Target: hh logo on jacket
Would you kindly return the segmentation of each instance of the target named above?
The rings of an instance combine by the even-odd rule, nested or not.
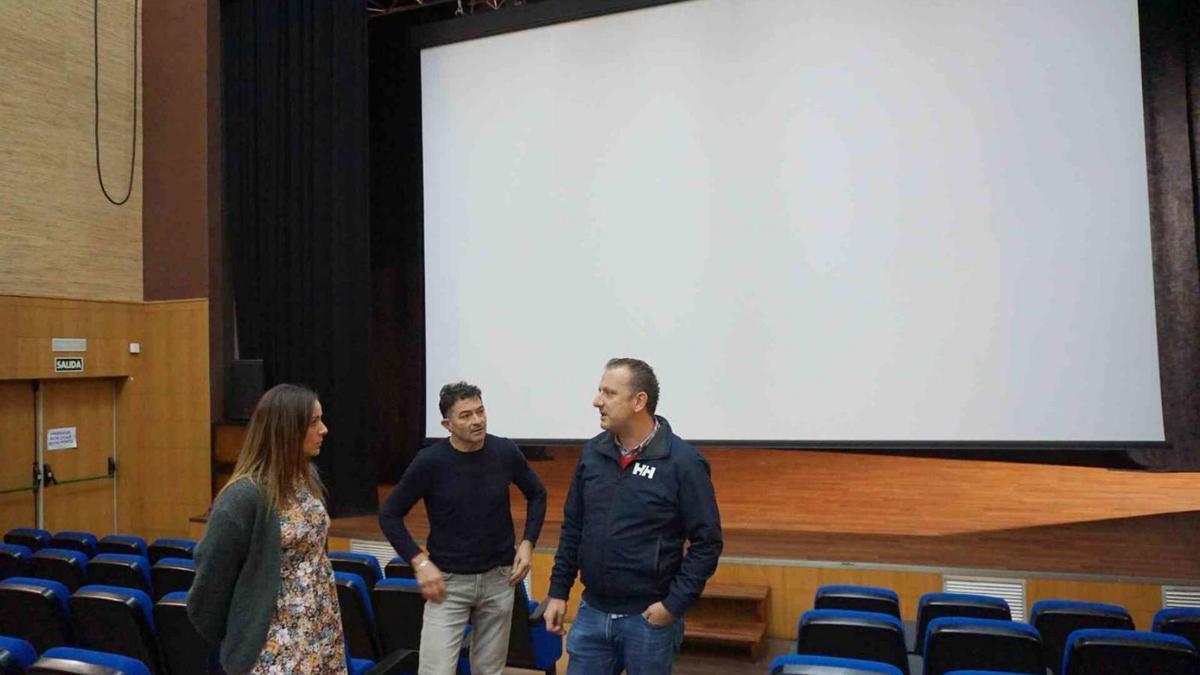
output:
[[[636,462],[632,472],[635,475],[649,479],[653,479],[656,468],[641,464]]]

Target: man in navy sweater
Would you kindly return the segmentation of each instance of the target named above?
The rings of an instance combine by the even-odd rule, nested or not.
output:
[[[549,630],[562,634],[568,596],[578,571],[584,585],[583,599],[567,640],[569,675],[611,675],[625,669],[629,675],[657,675],[670,673],[682,637],[684,612],[697,600],[718,562],[723,545],[721,525],[708,464],[702,455],[673,433],[666,419],[654,415],[660,390],[652,367],[638,359],[613,359],[608,362],[592,405],[598,409],[603,433],[588,441],[581,453],[564,505],[564,518],[544,617]]]
[[[546,489],[513,441],[487,434],[487,421],[480,388],[461,382],[442,387],[438,403],[449,438],[419,452],[380,510],[381,528],[397,552],[409,561],[426,602],[420,647],[420,675],[453,675],[467,623],[474,624],[470,656],[471,672],[481,675],[501,675],[506,660],[515,587],[529,571],[533,549],[543,523],[546,506]],[[424,498],[430,525],[427,553],[421,551],[404,525],[404,518],[416,501]],[[509,485],[514,482],[528,500],[523,538],[514,553],[514,528],[510,511]]]

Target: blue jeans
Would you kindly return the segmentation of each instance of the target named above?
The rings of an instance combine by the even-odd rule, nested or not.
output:
[[[680,616],[672,624],[660,627],[649,623],[640,613],[616,617],[581,603],[567,638],[566,647],[569,656],[568,675],[618,675],[623,669],[630,675],[669,675],[683,637],[683,620]]]

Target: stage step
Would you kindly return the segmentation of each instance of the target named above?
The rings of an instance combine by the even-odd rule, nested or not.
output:
[[[770,589],[766,586],[742,584],[709,583],[694,607],[689,611],[685,620],[685,640],[712,642],[735,645],[747,648],[752,659],[757,659],[765,642],[767,605]]]

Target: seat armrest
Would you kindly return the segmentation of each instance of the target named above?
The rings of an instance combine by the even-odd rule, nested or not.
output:
[[[547,595],[529,615],[529,623],[532,625],[543,621],[545,611],[551,598]]]

